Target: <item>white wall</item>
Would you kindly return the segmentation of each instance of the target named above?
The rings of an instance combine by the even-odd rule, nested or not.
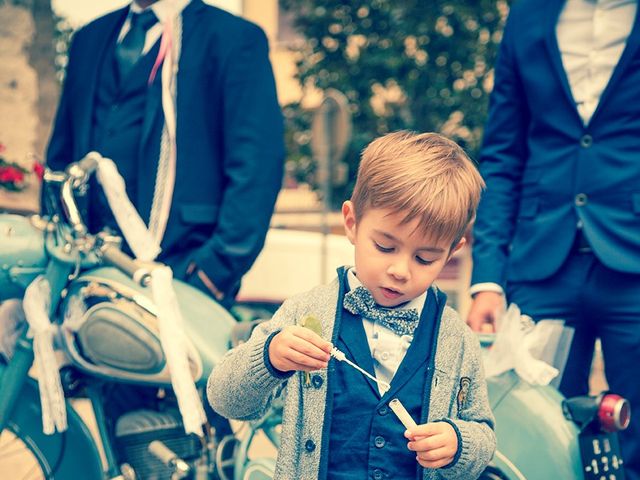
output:
[[[336,268],[343,265],[353,265],[353,247],[344,235],[327,235],[327,258],[323,266],[322,257],[322,247],[323,237],[321,233],[271,229],[267,236],[264,248],[252,268],[244,278],[238,300],[243,301],[256,301],[279,302],[295,294],[306,291],[322,283],[330,282],[336,275]]]

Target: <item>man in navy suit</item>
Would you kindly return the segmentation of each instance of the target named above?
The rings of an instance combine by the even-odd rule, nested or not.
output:
[[[113,159],[125,180],[127,192],[145,222],[158,228],[162,251],[158,259],[172,266],[175,277],[185,279],[227,306],[232,303],[243,274],[249,269],[262,247],[282,178],[284,156],[282,115],[277,100],[266,37],[258,26],[197,0],[137,0],[129,6],[99,18],[78,31],[73,37],[63,92],[47,154],[48,166],[59,170],[93,150]],[[91,185],[87,220],[93,231],[116,226],[99,185]],[[175,148],[173,177],[164,173],[171,160],[171,148]],[[163,67],[171,57],[177,59],[166,77]],[[163,95],[173,101],[174,113],[165,109]],[[172,192],[164,212],[161,207],[167,191]],[[174,142],[168,133],[172,122],[176,124]],[[164,40],[171,40],[169,51],[163,47]]]
[[[506,301],[513,302],[534,319],[562,318],[576,330],[560,389],[568,396],[586,393],[595,340],[601,338],[607,379],[611,390],[628,398],[633,408],[640,410],[640,382],[636,371],[640,360],[640,29],[637,0],[521,0],[514,3],[507,22],[495,71],[495,80],[480,162],[487,189],[480,205],[474,231],[472,290],[474,299],[468,320],[473,329],[481,330],[484,323],[491,323]],[[640,480],[640,415],[635,415],[629,428],[622,436],[622,449],[629,480]]]

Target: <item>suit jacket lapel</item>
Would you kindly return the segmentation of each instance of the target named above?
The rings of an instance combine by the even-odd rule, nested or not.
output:
[[[158,148],[150,148],[149,142],[160,143],[160,137],[152,136],[152,132],[162,132],[160,125],[164,123],[164,114],[162,108],[162,86],[161,79],[162,75],[160,66],[153,83],[148,90],[147,99],[141,134],[138,168],[138,199],[139,211],[144,219],[148,219],[152,202],[159,156],[148,152],[156,152]],[[189,49],[190,42],[201,40],[198,36],[193,36],[203,16],[198,13],[206,6],[201,0],[192,0],[184,9],[182,13],[182,41],[180,49],[180,64],[186,52],[194,51],[198,49]],[[155,61],[161,40],[159,40],[157,45],[149,52]],[[176,113],[179,117],[178,107],[180,102],[176,102]]]
[[[150,139],[150,135],[156,122],[163,121],[163,116],[161,107],[162,101],[162,97],[161,68],[159,68],[155,77],[153,84],[148,87],[147,92],[147,97],[144,117],[142,127],[140,144],[142,151]],[[161,40],[159,39],[155,46],[147,53],[152,56],[154,65],[158,54]]]
[[[572,106],[576,116],[582,125],[576,106],[575,108],[576,103],[573,97],[568,79],[563,63],[557,40],[557,33],[556,29],[558,20],[565,2],[564,0],[555,0],[553,1],[547,1],[544,8],[546,8],[546,15],[543,17],[546,23],[544,26],[544,39],[550,59],[552,67],[564,93]]]
[[[87,153],[90,149],[92,121],[92,115],[98,81],[98,75],[101,67],[104,63],[106,53],[111,42],[114,42],[128,12],[129,6],[121,10],[119,15],[114,15],[111,21],[103,25],[101,29],[93,31],[93,37],[90,41],[94,42],[95,48],[91,50],[94,55],[89,58],[83,58],[85,73],[83,84],[87,90],[84,94],[80,94],[75,96],[78,106],[75,114],[76,136],[79,145],[78,154],[83,155]]]
[[[596,109],[588,125],[592,125],[595,119],[603,108],[603,105],[614,90],[617,82],[619,82],[627,67],[636,54],[640,45],[640,5],[638,5],[633,26],[622,54],[601,96]]]
[[[146,90],[145,114],[143,120],[141,138],[139,145],[137,167],[137,200],[138,210],[143,220],[148,221],[152,202],[159,156],[157,152],[161,137],[154,139],[156,145],[150,144],[151,132],[162,131],[161,126],[164,119],[161,107],[162,91],[160,70],[154,81]],[[159,49],[159,41],[149,52],[154,63]]]
[[[151,140],[150,135],[156,122],[163,120],[162,106],[161,68],[157,72],[154,83],[150,89],[150,97],[147,102],[146,110],[142,128],[140,145],[144,147],[147,141]],[[202,20],[203,16],[198,13],[205,5],[199,0],[192,0],[184,9],[182,13],[182,38],[180,50],[181,57],[179,63],[181,63],[184,52],[189,52],[189,43],[192,39],[193,35],[198,23]],[[158,51],[154,47],[154,62]]]

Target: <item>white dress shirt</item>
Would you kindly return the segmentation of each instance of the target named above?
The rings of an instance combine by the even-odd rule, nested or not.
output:
[[[390,384],[392,379],[405,356],[407,351],[414,337],[410,335],[400,335],[376,322],[366,318],[362,317],[363,324],[367,338],[373,361],[376,378],[384,381]],[[396,308],[401,309],[416,309],[420,317],[427,293],[426,292],[407,303]],[[362,285],[356,276],[354,268],[350,268],[347,273],[347,278],[350,290],[352,290]],[[378,384],[379,394],[384,395],[384,389]]]
[[[559,18],[556,30],[558,44],[563,64],[577,109],[585,125],[587,125],[598,105],[601,96],[625,47],[635,19],[637,7],[637,0],[567,0]]]

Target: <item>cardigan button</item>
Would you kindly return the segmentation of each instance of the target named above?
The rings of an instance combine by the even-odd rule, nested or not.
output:
[[[305,444],[305,448],[307,452],[312,452],[314,451],[316,447],[315,443],[312,440],[308,439]]]
[[[314,375],[312,378],[312,383],[315,388],[318,389],[323,385],[323,378],[319,375]]]
[[[376,447],[377,448],[383,448],[386,444],[386,440],[381,436],[376,436],[374,440],[374,444]]]
[[[389,412],[389,408],[385,405],[384,405],[378,409],[378,414],[382,416],[384,416],[388,414]]]

